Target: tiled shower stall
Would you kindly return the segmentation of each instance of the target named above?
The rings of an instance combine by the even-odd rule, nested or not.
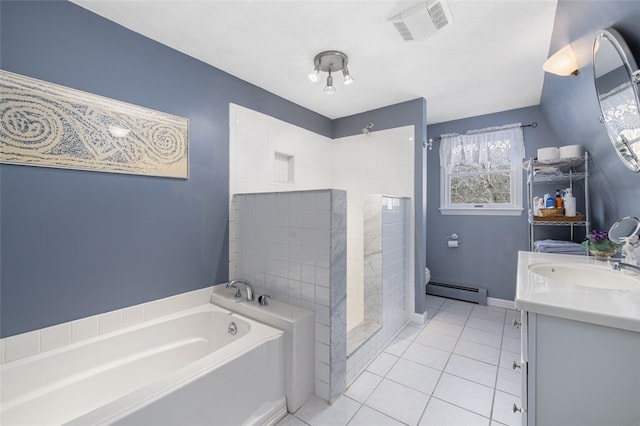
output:
[[[364,212],[364,294],[365,298],[364,321],[349,331],[347,342],[347,382],[351,381],[406,323],[408,318],[407,306],[409,299],[406,284],[410,271],[408,254],[410,245],[409,222],[410,199],[373,194],[366,197]]]
[[[365,326],[365,243],[365,203],[370,194],[389,194],[403,204],[406,215],[406,236],[413,235],[413,210],[410,197],[413,193],[413,126],[341,138],[333,140],[254,111],[230,104],[230,193],[233,200],[230,210],[230,227],[230,278],[252,278],[248,274],[257,274],[253,283],[281,300],[316,311],[317,332],[324,333],[332,323],[332,315],[338,315],[337,323],[344,320],[345,333],[349,331],[349,339]],[[321,264],[314,265],[315,281],[310,281],[311,265],[302,263],[285,272],[283,247],[271,246],[274,251],[268,253],[276,262],[257,260],[255,251],[262,249],[238,243],[240,228],[235,225],[244,222],[253,225],[267,221],[296,238],[309,242],[312,234],[310,230],[321,231],[316,227],[327,226],[327,216],[310,207],[320,207],[320,200],[313,202],[308,197],[335,199],[341,193],[346,199],[346,221],[343,237],[347,249],[342,254],[346,263],[346,318],[326,309],[334,291],[332,282],[329,289],[317,283],[327,274],[327,261],[333,254],[318,246]],[[329,399],[337,392],[333,357],[325,363],[327,352],[316,335],[316,378],[316,390],[319,396]],[[356,373],[382,346],[388,336],[375,332],[375,327],[351,345],[351,349],[360,348],[357,355],[358,363],[350,362],[351,370]],[[404,304],[401,315],[405,320],[413,305],[413,273],[403,273]],[[409,272],[413,270],[413,238],[407,237],[403,255]],[[331,349],[341,347],[341,368],[344,374],[347,341],[331,341]],[[285,234],[278,233],[269,236],[276,239],[271,244],[284,244]],[[282,280],[285,276],[295,283],[290,286]],[[279,204],[289,206],[292,210],[279,210]],[[299,197],[305,198],[305,206],[298,206]],[[264,208],[264,219],[257,211]],[[317,243],[327,243],[323,236]],[[251,237],[263,238],[260,233]],[[270,193],[263,198],[259,193]],[[313,282],[315,294],[311,296]]]

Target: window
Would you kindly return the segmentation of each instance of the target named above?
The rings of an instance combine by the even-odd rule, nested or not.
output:
[[[614,144],[620,156],[633,163],[640,162],[640,120],[638,120],[638,109],[636,105],[635,94],[633,88],[629,82],[626,82],[608,92],[599,96],[603,114],[604,122],[607,127],[609,135],[614,135],[616,141]]]
[[[441,182],[441,203],[440,210],[442,214],[520,215],[522,211],[522,161],[524,153],[523,133],[519,123],[501,127],[471,131],[464,135],[454,134],[442,135],[440,147]]]

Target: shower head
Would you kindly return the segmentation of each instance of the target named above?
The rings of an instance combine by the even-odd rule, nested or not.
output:
[[[362,134],[369,134],[371,130],[374,126],[375,125],[371,122],[365,126],[361,131]]]

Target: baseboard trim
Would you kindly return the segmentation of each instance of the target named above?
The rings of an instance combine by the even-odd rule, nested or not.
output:
[[[516,309],[514,301],[503,299],[488,297],[487,298],[487,305],[497,307],[514,310]]]
[[[426,323],[428,317],[427,312],[426,310],[423,314],[417,313],[410,313],[409,318],[410,321],[417,324],[422,325]]]

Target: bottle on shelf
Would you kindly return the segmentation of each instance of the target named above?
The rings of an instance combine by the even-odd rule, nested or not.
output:
[[[544,195],[545,204],[545,208],[553,208],[555,205],[555,199],[548,193]]]
[[[565,212],[565,216],[570,217],[575,217],[577,213],[576,212],[576,198],[573,196],[571,187],[565,190],[564,202]]]
[[[563,203],[563,199],[561,195],[559,188],[557,191],[556,189],[555,202],[555,207],[558,208],[562,208],[564,207]]]

